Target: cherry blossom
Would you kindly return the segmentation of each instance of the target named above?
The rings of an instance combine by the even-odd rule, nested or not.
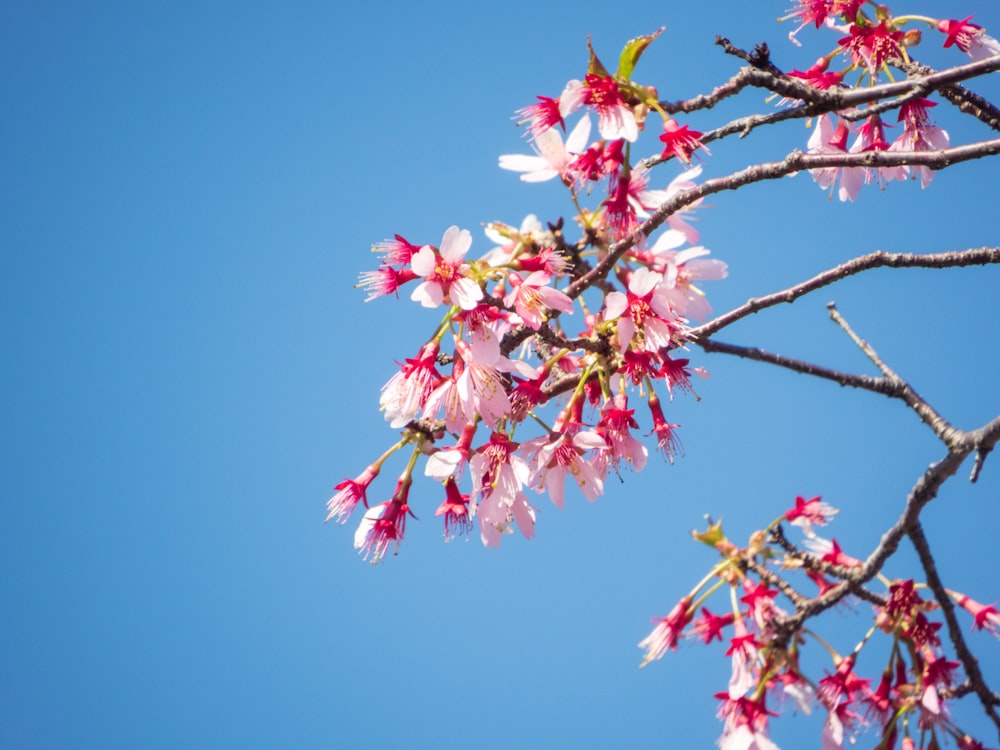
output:
[[[679,425],[669,423],[664,416],[660,400],[654,393],[650,393],[648,403],[653,423],[653,429],[649,434],[657,435],[657,447],[666,460],[673,463],[675,455],[683,452],[680,441],[675,432]]]
[[[444,516],[444,535],[447,541],[453,539],[456,535],[467,534],[471,531],[473,524],[469,511],[469,496],[461,493],[455,480],[451,478],[445,483],[446,499],[435,511],[435,516]]]
[[[641,267],[632,274],[626,294],[611,292],[605,298],[604,320],[618,320],[618,344],[621,351],[627,350],[638,335],[640,348],[654,352],[671,345],[681,327],[663,291],[659,287],[663,279],[662,275]]]
[[[902,46],[903,32],[896,29],[890,29],[884,20],[875,26],[851,24],[849,36],[840,39],[839,44],[851,53],[852,61],[856,64],[863,60],[872,76],[875,76],[886,60],[892,57],[902,57]]]
[[[904,130],[890,146],[888,150],[894,152],[920,152],[937,150],[947,148],[950,144],[948,133],[928,122],[927,107],[936,106],[934,102],[924,99],[920,99],[905,103],[900,108],[898,119],[904,123]],[[903,166],[902,168],[907,174],[911,171],[919,175],[922,189],[928,187],[933,179],[934,171],[925,165]]]
[[[559,112],[564,118],[582,106],[590,106],[596,109],[598,116],[598,128],[602,138],[607,140],[624,139],[634,143],[638,136],[638,126],[632,109],[625,103],[618,90],[618,85],[612,77],[588,73],[583,81],[571,80],[566,86],[559,99]]]
[[[993,605],[985,605],[962,594],[953,594],[951,594],[957,603],[973,616],[974,620],[973,629],[978,630],[986,630],[1000,639],[1000,611]]]
[[[528,132],[533,138],[537,138],[556,125],[561,126],[565,130],[565,123],[560,112],[560,100],[538,95],[538,101],[519,110],[515,113],[523,118],[518,124],[528,122]]]
[[[623,461],[637,471],[641,471],[646,464],[648,452],[644,444],[631,433],[638,425],[633,416],[635,410],[627,409],[627,394],[621,393],[616,395],[602,407],[601,418],[595,428],[597,433],[603,437],[608,449],[597,454],[594,459],[599,467],[604,467],[609,463],[617,470]]]
[[[564,507],[565,483],[568,476],[573,479],[586,499],[593,502],[604,492],[604,478],[599,469],[598,464],[586,456],[589,451],[599,452],[607,449],[604,438],[594,431],[587,430],[572,434],[562,433],[557,436],[538,438],[524,445],[531,456],[529,485],[541,492],[548,492],[551,501],[559,508]]]
[[[819,496],[814,497],[807,500],[801,496],[797,496],[795,500],[795,506],[785,513],[785,519],[791,524],[800,527],[806,536],[816,536],[812,525],[822,526],[826,525],[832,516],[839,512],[835,508],[823,502]]]
[[[498,547],[503,533],[510,533],[515,523],[525,537],[531,539],[534,535],[535,512],[522,490],[529,480],[530,472],[526,463],[516,452],[517,444],[510,441],[505,433],[493,432],[488,443],[480,447],[470,462],[473,481],[472,511],[478,518],[482,541],[487,547]]]
[[[379,468],[376,463],[367,467],[359,476],[352,480],[344,480],[334,488],[339,491],[327,502],[328,515],[325,520],[328,521],[332,518],[336,518],[339,523],[344,524],[360,501],[367,507],[366,491],[379,473]]]
[[[689,610],[694,596],[688,595],[680,600],[666,617],[654,618],[655,627],[651,633],[639,643],[638,647],[646,650],[641,667],[645,666],[651,661],[661,659],[668,650],[676,650],[679,639],[684,629],[691,620],[694,612]]]
[[[849,129],[845,121],[840,120],[835,129],[830,114],[824,114],[817,118],[817,126],[808,141],[808,154],[847,154],[847,141]],[[838,196],[841,201],[853,201],[857,198],[865,177],[865,171],[860,168],[821,167],[808,170],[821,189],[831,189],[840,180]]]
[[[956,20],[941,20],[937,26],[938,30],[946,34],[946,39],[943,45],[946,48],[954,45],[967,54],[974,60],[986,59],[1000,54],[1000,42],[994,38],[985,34],[982,28],[976,24],[969,23],[972,15],[960,21]]]
[[[537,136],[532,143],[536,155],[507,154],[499,157],[499,168],[522,173],[520,179],[525,182],[539,182],[561,177],[565,181],[572,181],[569,167],[574,158],[587,147],[591,126],[590,117],[584,117],[577,123],[564,144],[561,136],[556,129],[549,129]]]
[[[405,361],[400,370],[381,388],[380,407],[385,413],[385,418],[392,428],[400,428],[420,413],[431,393],[443,379],[435,367],[439,346],[437,340],[433,340],[422,347],[417,357]]]
[[[664,131],[658,138],[665,145],[660,159],[668,159],[673,156],[690,165],[692,155],[696,150],[701,149],[710,154],[707,148],[700,141],[703,133],[693,130],[689,130],[687,125],[681,126],[673,119],[667,118],[664,122]]]
[[[504,299],[504,303],[508,308],[513,307],[524,324],[534,330],[538,330],[547,317],[546,310],[552,310],[572,314],[575,302],[564,293],[549,286],[550,276],[542,271],[535,271],[523,279],[517,273],[509,273],[508,278],[512,287],[511,291]]]
[[[412,258],[412,270],[425,280],[411,293],[411,299],[419,302],[425,307],[438,307],[446,300],[466,310],[474,308],[483,297],[483,291],[477,283],[465,275],[467,267],[462,261],[471,246],[472,238],[468,230],[461,230],[456,226],[451,226],[445,232],[438,253],[430,246],[423,246]]]
[[[404,535],[406,517],[410,512],[407,500],[410,484],[409,479],[400,479],[392,499],[371,507],[365,514],[355,534],[354,546],[365,559],[376,563],[383,558],[390,546],[394,544],[397,551]]]
[[[698,246],[676,251],[669,247],[674,238],[670,233],[664,233],[651,248],[651,254],[658,265],[662,267],[667,282],[663,293],[672,309],[679,315],[705,321],[711,314],[711,307],[704,292],[694,282],[702,280],[720,280],[726,278],[728,274],[727,264],[720,260],[703,258],[711,252],[706,248]]]

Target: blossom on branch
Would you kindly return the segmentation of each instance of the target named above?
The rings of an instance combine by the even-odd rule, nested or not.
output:
[[[586,148],[589,137],[591,125],[589,117],[583,117],[570,133],[565,143],[557,130],[549,129],[537,136],[531,144],[536,153],[535,155],[509,154],[499,156],[499,168],[521,173],[520,179],[525,182],[540,182],[559,177],[565,182],[572,182],[570,166],[576,157]]]
[[[969,16],[962,20],[943,20],[938,23],[937,29],[947,35],[943,46],[947,48],[953,45],[970,56],[974,60],[986,59],[1000,54],[1000,41],[986,34],[980,26],[969,22],[973,16]]]
[[[412,258],[412,270],[425,280],[411,293],[411,299],[419,302],[425,307],[439,307],[445,300],[466,310],[473,309],[483,297],[483,291],[475,281],[467,277],[468,266],[462,262],[472,243],[471,235],[468,230],[461,230],[456,226],[451,226],[445,232],[438,253],[430,246],[423,246]]]
[[[611,76],[588,73],[583,82],[576,80],[569,81],[559,99],[559,112],[564,118],[582,106],[594,107],[598,115],[598,128],[602,138],[607,140],[624,139],[633,143],[638,138],[638,127],[633,111],[625,102],[618,90],[618,84]]]

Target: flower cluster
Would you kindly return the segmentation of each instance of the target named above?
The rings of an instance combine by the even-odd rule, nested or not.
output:
[[[585,76],[568,82],[558,98],[542,97],[520,111],[534,154],[500,156],[499,167],[518,172],[526,183],[559,179],[569,191],[583,235],[575,242],[563,235],[563,220],[545,227],[531,215],[517,227],[495,222],[485,227],[493,246],[471,261],[472,233],[455,225],[446,230],[439,244],[414,244],[399,235],[372,248],[383,257],[379,268],[362,274],[358,286],[367,290],[367,300],[408,293],[422,307],[444,311],[430,336],[382,387],[380,406],[391,427],[402,431],[401,438],[356,479],[341,481],[328,504],[328,518],[344,523],[360,502],[368,508],[354,542],[359,551],[376,562],[399,545],[410,510],[408,496],[421,459],[424,475],[442,486],[444,501],[438,508],[448,540],[477,526],[484,545],[498,546],[504,534],[516,530],[532,538],[536,519],[533,495],[546,493],[557,507],[564,507],[567,485],[592,502],[603,494],[607,473],[643,469],[649,456],[645,438],[670,462],[682,451],[677,429],[663,411],[675,392],[694,392],[689,378],[705,373],[674,353],[686,344],[691,320],[703,320],[711,314],[702,283],[726,277],[726,264],[710,258],[690,220],[699,199],[692,198],[658,217],[664,226],[651,243],[640,227],[668,201],[694,188],[702,167],[690,161],[703,148],[698,132],[682,126],[660,109],[655,90],[631,81],[632,68],[658,33],[629,42],[619,70],[611,75],[593,55]],[[653,188],[652,169],[629,158],[654,110],[664,117],[659,162],[674,160],[684,165],[661,189]],[[369,507],[367,494],[387,459],[408,445],[412,452],[391,501]],[[647,408],[645,436],[637,406],[642,400]],[[540,425],[540,434],[524,435],[528,423]],[[571,118],[577,118],[564,141],[562,134]]]
[[[721,558],[695,588],[684,595],[667,616],[654,619],[653,631],[638,644],[645,651],[642,666],[661,658],[684,639],[729,644],[723,655],[730,658],[728,687],[714,695],[720,702],[719,716],[725,726],[718,745],[722,748],[777,748],[767,732],[770,721],[785,703],[807,715],[817,710],[826,712],[820,745],[826,750],[849,747],[863,731],[875,731],[882,740],[879,748],[916,746],[913,736],[919,737],[919,747],[938,747],[941,739],[953,739],[960,748],[982,747],[953,722],[947,707],[960,680],[958,663],[946,657],[939,632],[943,623],[936,618],[937,602],[922,595],[927,585],[883,578],[884,592],[865,591],[865,598],[872,603],[873,625],[848,654],[843,655],[805,624],[797,614],[825,600],[843,599],[851,574],[864,563],[844,555],[836,541],[816,537],[815,526],[826,526],[837,511],[816,496],[808,500],[798,496],[794,505],[741,548],[728,540],[718,522],[693,536],[716,550]],[[949,591],[953,601],[972,615],[975,628],[996,631],[1000,620],[995,607],[981,604],[963,594]],[[820,678],[812,677],[801,667],[800,652],[811,639],[829,652],[830,667]],[[805,550],[790,543],[783,534],[782,521],[801,527],[806,537]],[[709,598],[728,590],[729,610],[721,613],[708,609]],[[809,580],[804,589],[785,574],[788,570],[803,572]],[[873,646],[879,635],[891,642],[888,650]]]
[[[712,140],[741,129],[727,126],[704,134],[673,116],[714,105],[714,95],[674,105],[661,101],[655,88],[633,81],[635,65],[659,32],[628,41],[612,74],[590,49],[589,65],[555,97],[542,96],[516,112],[532,153],[501,155],[498,165],[528,183],[555,182],[570,193],[570,216],[544,225],[532,214],[515,226],[496,221],[485,225],[486,251],[472,256],[473,232],[450,225],[437,244],[414,244],[400,235],[375,245],[380,267],[360,274],[367,301],[409,292],[409,300],[438,315],[433,328],[382,387],[379,406],[398,439],[355,478],[341,481],[327,504],[327,519],[344,523],[363,505],[354,548],[375,563],[401,547],[413,503],[423,502],[424,489],[414,491],[415,475],[432,486],[445,540],[478,532],[483,545],[497,547],[506,533],[534,537],[540,494],[562,509],[568,490],[592,503],[603,495],[608,476],[645,468],[651,447],[670,463],[683,453],[678,429],[665,412],[676,393],[694,394],[692,376],[706,376],[682,351],[699,336],[692,325],[713,315],[702,285],[727,277],[727,265],[709,256],[691,219],[705,195],[725,188],[699,183]],[[727,538],[718,522],[694,536],[717,551],[721,558],[640,643],[644,666],[660,659],[686,638],[723,643],[730,666],[726,688],[718,692],[722,750],[774,747],[768,724],[785,700],[801,711],[824,711],[823,750],[844,747],[866,728],[880,732],[879,748],[939,746],[939,737],[951,737],[960,748],[983,748],[953,722],[948,709],[960,685],[959,664],[947,659],[935,610],[950,599],[972,616],[974,628],[1000,635],[1000,611],[961,594],[905,580],[890,580],[820,534],[837,513],[819,497],[802,498],[741,548]],[[934,178],[925,155],[949,148],[949,135],[930,121],[935,104],[922,88],[891,102],[874,100],[845,111],[792,97],[845,88],[849,73],[867,88],[879,85],[891,66],[905,63],[921,36],[911,25],[926,25],[974,59],[1000,55],[1000,45],[967,17],[963,21],[893,15],[889,7],[855,0],[798,0],[785,19],[798,22],[791,39],[807,26],[831,28],[840,35],[836,48],[805,70],[775,75],[780,105],[816,119],[808,144],[811,176],[821,188],[853,202],[866,184],[918,179],[925,188]],[[810,617],[856,594],[873,606],[873,626],[849,652],[842,655],[805,624]],[[831,662],[824,676],[812,679],[800,667],[800,651],[808,641],[825,646]],[[402,452],[405,464],[387,501],[368,502],[385,464]],[[709,609],[708,599],[721,590],[730,595],[725,611]],[[784,525],[798,526],[805,538],[798,547],[784,537]],[[657,131],[645,159],[635,158],[647,129]],[[578,238],[567,237],[565,227],[579,226]],[[869,647],[884,636],[888,650]],[[876,579],[882,590],[864,588]]]
[[[845,88],[844,80],[851,71],[860,70],[867,85],[874,86],[888,73],[890,62],[909,60],[909,49],[921,42],[919,29],[907,29],[910,24],[925,25],[945,35],[943,46],[957,48],[975,60],[1000,55],[1000,42],[988,35],[968,17],[963,20],[942,20],[916,15],[894,16],[887,6],[879,4],[872,15],[866,13],[865,4],[856,0],[798,0],[798,5],[783,20],[796,19],[802,22],[789,36],[798,45],[796,36],[805,26],[828,27],[841,34],[837,48],[805,71],[794,71],[789,75],[818,90]],[[927,112],[936,102],[923,98],[901,103],[897,120],[901,129],[891,142],[887,140],[886,125],[878,113],[873,113],[856,126],[856,116],[847,119],[834,113],[820,116],[808,143],[808,153],[818,155],[856,154],[878,152],[923,152],[940,150],[949,147],[949,133],[931,123]],[[855,201],[863,184],[877,182],[883,187],[892,180],[918,179],[925,189],[934,175],[927,166],[900,166],[887,168],[849,167],[827,167],[811,169],[810,173],[821,188],[833,190],[835,185],[840,201]],[[844,68],[828,71],[831,62],[844,57]],[[795,100],[784,98],[783,104],[798,104]]]

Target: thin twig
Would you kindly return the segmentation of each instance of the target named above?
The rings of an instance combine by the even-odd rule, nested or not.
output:
[[[924,423],[928,425],[939,439],[951,448],[953,439],[962,434],[952,426],[902,378],[885,363],[870,344],[858,336],[839,312],[834,303],[830,302],[827,306],[831,317],[883,374],[884,378],[898,387],[898,396],[915,411]]]
[[[897,253],[878,251],[857,257],[786,289],[762,297],[750,299],[743,305],[725,313],[691,331],[690,338],[695,341],[711,335],[745,317],[775,305],[792,302],[809,293],[830,285],[844,278],[878,267],[903,268],[934,268],[959,267],[973,265],[1000,264],[1000,247],[983,247],[977,249],[929,254]]]
[[[799,373],[833,381],[843,386],[857,388],[892,397],[900,397],[898,385],[886,378],[874,378],[870,376],[853,374],[831,369],[801,360],[770,352],[756,347],[745,347],[722,342],[711,339],[701,339],[694,342],[706,352],[731,354],[742,358],[776,365]]]

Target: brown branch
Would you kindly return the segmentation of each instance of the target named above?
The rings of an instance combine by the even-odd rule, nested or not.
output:
[[[799,629],[805,621],[834,606],[847,596],[854,593],[881,571],[887,559],[895,553],[902,538],[917,520],[923,507],[935,497],[941,485],[955,473],[969,452],[965,450],[957,452],[949,452],[944,458],[930,466],[918,480],[908,497],[903,513],[883,536],[879,544],[861,567],[852,570],[851,577],[811,601],[795,613],[776,622],[776,630],[786,639]]]
[[[952,104],[961,112],[976,118],[994,130],[1000,130],[1000,109],[981,96],[957,84],[957,82],[937,89],[940,95]],[[933,69],[914,61],[904,61],[896,59],[889,62],[893,65],[911,76],[925,76],[933,73]]]
[[[713,334],[739,320],[766,308],[783,303],[791,303],[803,296],[852,275],[877,267],[904,268],[939,268],[1000,263],[1000,247],[984,247],[970,250],[928,254],[896,253],[876,251],[850,260],[787,289],[757,298],[752,298],[745,304],[693,329],[690,333],[691,338],[696,341]]]
[[[749,167],[724,177],[711,179],[691,188],[680,191],[666,201],[632,233],[611,246],[607,255],[590,271],[577,279],[566,288],[565,293],[574,298],[606,276],[624,254],[634,247],[640,238],[649,236],[664,223],[669,216],[709,195],[739,188],[760,181],[778,179],[805,169],[832,167],[863,167],[872,168],[917,165],[940,169],[959,163],[1000,153],[1000,138],[937,151],[919,152],[900,152],[880,151],[838,154],[807,154],[795,150],[782,161],[765,163]]]
[[[1000,110],[984,99],[957,85],[958,82],[1000,70],[1000,58],[993,57],[938,71],[918,64],[895,61],[896,66],[910,74],[909,79],[868,87],[819,90],[799,79],[786,75],[775,68],[765,69],[758,67],[743,68],[727,82],[708,94],[674,102],[660,102],[660,106],[670,114],[710,109],[723,100],[739,93],[748,86],[762,88],[801,103],[794,107],[767,115],[752,115],[738,119],[704,134],[701,139],[706,144],[736,133],[743,137],[755,128],[789,119],[800,119],[835,111],[847,120],[859,120],[871,115],[897,108],[906,102],[938,91],[962,111],[976,117],[991,127],[1000,130]],[[643,165],[649,167],[664,161],[658,157],[643,161]],[[748,60],[752,56],[740,50],[742,59]]]
[[[945,419],[902,378],[885,363],[870,344],[862,339],[856,334],[836,308],[832,301],[827,306],[832,318],[882,373],[885,379],[895,386],[895,395],[906,403],[936,435],[947,446],[951,447],[953,439],[962,434],[948,423]]]
[[[742,358],[776,365],[799,373],[833,381],[842,386],[857,388],[892,397],[900,397],[899,388],[897,384],[887,379],[842,372],[797,359],[774,353],[755,347],[744,347],[709,339],[703,339],[693,342],[709,353],[721,353],[734,355]]]
[[[953,601],[947,592],[937,570],[933,556],[919,520],[915,519],[907,533],[915,548],[926,576],[927,583],[933,592],[940,607],[948,628],[949,636],[958,658],[962,664],[973,690],[979,698],[985,712],[1000,731],[1000,718],[995,709],[994,694],[987,686],[979,666],[978,661],[966,642],[956,615]]]

